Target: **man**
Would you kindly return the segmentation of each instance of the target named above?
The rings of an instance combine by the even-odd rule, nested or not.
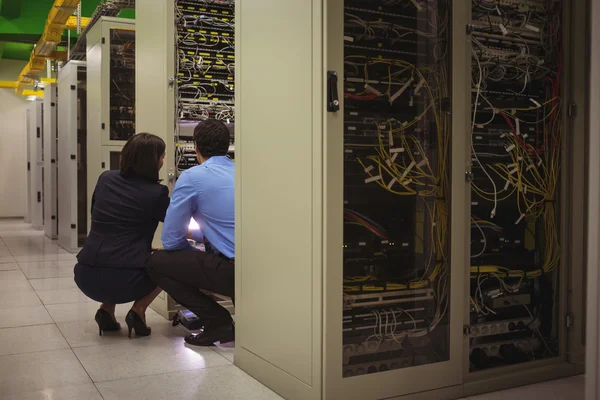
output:
[[[230,135],[225,123],[212,119],[198,123],[194,131],[195,150],[200,164],[182,173],[176,183],[165,219],[161,239],[165,249],[154,252],[148,263],[148,271],[155,283],[181,304],[198,316],[204,323],[203,333],[188,335],[184,340],[191,345],[209,346],[217,342],[225,343],[234,340],[234,331],[231,317],[228,311],[219,305],[211,298],[200,291],[200,289],[234,298],[234,163],[227,155],[230,143]],[[199,251],[189,245],[188,237],[205,244],[206,252]],[[199,230],[187,231],[192,216],[200,226]]]

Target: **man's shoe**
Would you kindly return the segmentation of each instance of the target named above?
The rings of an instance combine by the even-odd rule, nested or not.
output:
[[[211,329],[206,329],[200,333],[191,333],[185,337],[185,342],[191,345],[200,346],[212,346],[215,342],[226,343],[231,342],[235,340],[235,331],[233,325],[227,325],[227,326]]]

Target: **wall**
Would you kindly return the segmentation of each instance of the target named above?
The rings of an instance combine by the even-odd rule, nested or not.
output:
[[[25,111],[29,103],[22,96],[18,96],[14,93],[14,89],[0,89],[0,217],[22,217],[25,213],[27,187],[26,164],[26,132]],[[0,60],[0,80],[15,81],[25,64],[25,61],[5,60]]]

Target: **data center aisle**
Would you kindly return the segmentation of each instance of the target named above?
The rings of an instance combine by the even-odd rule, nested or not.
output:
[[[97,305],[81,294],[73,282],[74,256],[63,250],[21,220],[0,220],[0,399],[31,400],[56,399],[64,400],[129,399],[178,399],[260,400],[281,399],[277,395],[232,365],[233,347],[202,349],[185,347],[183,340],[184,332],[151,310],[146,314],[153,331],[151,337],[129,340],[125,331],[112,335],[98,336],[97,326],[93,320]],[[470,400],[487,400],[543,398],[547,400],[583,400],[583,377],[568,379],[470,398]],[[117,315],[122,323],[129,306],[117,306]]]
[[[171,327],[169,322],[150,309],[147,314],[147,320],[153,331],[151,337],[128,340],[126,331],[100,337],[93,317],[98,306],[80,293],[73,281],[74,256],[68,253],[20,220],[0,220],[0,398],[13,400],[46,399],[74,400],[101,399],[248,399],[265,400],[281,398],[232,365],[234,348],[189,348],[184,345],[182,329]],[[123,327],[128,305],[117,306],[117,315]]]

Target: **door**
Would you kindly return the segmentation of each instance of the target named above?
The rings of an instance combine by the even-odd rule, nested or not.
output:
[[[69,62],[59,71],[58,97],[61,101],[58,107],[58,157],[60,161],[58,165],[59,193],[59,245],[68,250],[73,251],[77,249],[77,172],[78,157],[77,144],[77,127],[78,123],[77,102],[77,91],[76,66]]]
[[[451,238],[464,238],[464,224],[450,222],[451,207],[464,187],[464,175],[453,164],[454,146],[460,145],[461,140],[451,141],[454,122],[450,115],[453,98],[450,42],[453,20],[452,1],[402,2],[351,0],[327,1],[327,56],[324,74],[326,107],[325,157],[326,161],[325,208],[326,263],[325,318],[325,398],[378,399],[449,388],[459,395],[462,381],[462,304],[453,294],[460,296],[463,288],[463,252],[458,248],[450,252]]]
[[[483,2],[471,1],[466,12],[472,15],[471,31],[463,35],[470,41],[472,70],[470,134],[471,153],[470,206],[469,219],[471,243],[470,248],[468,303],[465,308],[469,339],[466,351],[468,358],[465,362],[470,382],[482,377],[510,374],[528,368],[536,368],[565,360],[566,328],[571,328],[570,315],[566,313],[565,300],[569,264],[570,240],[569,228],[575,229],[582,218],[580,207],[566,218],[560,218],[561,210],[568,213],[570,199],[561,193],[562,180],[570,174],[581,158],[571,165],[566,164],[567,150],[577,148],[567,141],[578,132],[566,133],[566,104],[572,104],[571,94],[563,89],[568,78],[570,67],[567,57],[573,46],[567,46],[564,38],[572,40],[567,16],[572,12],[570,2],[548,2],[546,6],[528,2],[519,3],[519,15],[513,14],[514,5],[496,4],[491,11]],[[576,191],[583,187],[580,173],[567,179]],[[523,58],[533,61],[524,74],[518,60]],[[553,38],[548,44],[540,32],[553,32]],[[528,15],[525,24],[520,18],[521,13]]]
[[[30,107],[30,122],[29,126],[30,150],[31,181],[31,195],[30,199],[31,209],[31,220],[32,226],[36,229],[43,229],[43,157],[42,134],[43,130],[42,117],[42,101],[34,101]]]
[[[133,24],[129,25],[120,23],[108,28],[108,46],[103,48],[103,63],[108,63],[108,70],[103,65],[103,73],[107,73],[109,89],[106,103],[109,108],[102,113],[103,122],[108,121],[102,133],[102,145],[124,145],[129,138],[135,134],[135,31]]]
[[[86,162],[86,125],[85,66],[78,62],[71,61],[59,72],[58,95],[59,100],[58,107],[58,191],[59,235],[59,244],[70,251],[76,251],[83,243],[78,232],[83,228],[84,238],[87,231],[87,190],[85,178]],[[83,218],[79,218],[79,214],[84,214]],[[82,183],[82,171],[84,179]]]
[[[45,235],[52,239],[57,239],[58,232],[57,187],[57,104],[57,88],[56,84],[51,84],[45,91],[44,105],[46,111],[43,117],[44,134],[43,141],[43,147],[45,151],[44,164],[44,192],[45,196],[44,209],[44,227]]]

